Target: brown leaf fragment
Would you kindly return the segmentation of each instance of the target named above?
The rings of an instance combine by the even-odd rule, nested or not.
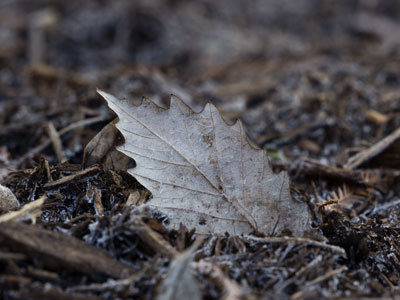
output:
[[[60,232],[54,232],[42,229],[34,226],[16,222],[6,222],[1,224],[0,237],[0,243],[7,245],[11,248],[32,258],[42,257],[42,262],[52,268],[59,269],[60,266],[66,269],[88,274],[101,273],[116,278],[121,278],[126,275],[135,272],[130,267],[118,261],[112,257],[106,252],[100,249],[87,244],[80,240]]]
[[[90,166],[94,164],[102,164],[106,170],[111,169],[116,171],[121,170],[127,170],[132,164],[131,159],[121,152],[116,150],[116,146],[123,144],[123,139],[120,133],[115,126],[119,119],[115,119],[104,127],[86,146],[84,150],[83,162],[82,164],[84,168]]]
[[[274,174],[269,163],[266,151],[256,148],[247,138],[244,127],[240,121],[230,126],[225,123],[214,105],[208,103],[201,113],[196,113],[179,98],[172,96],[169,110],[162,108],[145,98],[140,106],[133,106],[128,102],[119,100],[112,95],[98,91],[106,100],[109,106],[118,116],[120,121],[116,125],[123,135],[126,142],[117,149],[135,160],[137,166],[127,171],[152,193],[153,198],[148,201],[148,205],[164,212],[169,216],[173,227],[178,228],[180,223],[189,228],[195,227],[197,233],[204,234],[216,233],[221,235],[226,232],[237,235],[258,232],[270,234],[274,231],[280,233],[284,230],[288,230],[297,235],[301,235],[309,229],[307,205],[302,202],[296,202],[290,197],[289,178],[286,172]]]
[[[193,276],[190,264],[193,259],[193,253],[197,246],[196,244],[175,258],[172,262],[166,277],[158,289],[156,300],[184,300],[189,299],[194,300],[198,300],[202,299],[202,297],[198,286]]]

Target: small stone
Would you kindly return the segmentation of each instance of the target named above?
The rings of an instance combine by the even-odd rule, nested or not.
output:
[[[19,207],[19,203],[14,194],[12,193],[10,189],[0,184],[0,211],[5,212],[9,212],[7,211],[18,209]]]

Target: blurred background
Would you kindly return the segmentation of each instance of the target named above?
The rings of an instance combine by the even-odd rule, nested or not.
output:
[[[312,157],[324,163],[339,165],[350,155],[381,139],[400,125],[400,50],[400,1],[356,0],[329,1],[309,0],[226,0],[170,1],[152,0],[79,1],[41,0],[0,0],[0,167],[17,168],[34,166],[42,154],[53,164],[59,160],[51,146],[49,138],[54,129],[61,137],[65,159],[73,163],[81,163],[83,149],[89,140],[114,117],[96,91],[96,86],[121,98],[130,98],[138,101],[145,95],[166,106],[170,94],[175,94],[197,110],[210,100],[217,105],[227,120],[243,119],[252,140],[269,151],[273,160],[285,162],[304,157]],[[385,159],[393,164],[393,151]]]

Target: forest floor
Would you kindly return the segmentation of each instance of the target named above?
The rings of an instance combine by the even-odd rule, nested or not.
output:
[[[400,294],[400,39],[400,4],[396,1],[282,1],[276,0],[256,1],[250,6],[246,0],[196,1],[119,0],[113,1],[2,0],[0,4],[0,182],[14,193],[22,209],[33,203],[28,212],[22,212],[23,222],[4,222],[1,218],[9,214],[4,207],[0,221],[0,299],[154,299],[160,292],[173,259],[195,242],[196,236],[191,228],[170,229],[163,213],[135,211],[135,206],[146,201],[151,194],[123,169],[117,168],[104,157],[82,160],[85,147],[101,129],[114,119],[115,115],[96,92],[96,88],[139,102],[143,95],[161,104],[167,104],[172,93],[197,110],[209,102],[214,103],[227,120],[242,119],[251,141],[268,151],[270,162],[276,171],[286,170],[290,174],[292,195],[308,204],[315,237],[216,236],[203,239],[196,249],[192,269],[198,288],[197,299],[362,299],[369,297],[392,299]]]

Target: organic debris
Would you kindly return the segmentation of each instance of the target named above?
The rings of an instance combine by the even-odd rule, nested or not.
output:
[[[399,29],[400,5],[398,1],[299,0],[293,1],[270,0],[249,2],[244,0],[194,1],[127,0],[95,1],[20,0],[0,2],[0,183],[10,190],[11,203],[0,211],[0,299],[155,299],[164,290],[176,291],[183,285],[167,276],[179,273],[175,278],[189,279],[190,290],[203,299],[398,299],[400,282],[400,184],[400,72]],[[277,227],[260,232],[249,228],[244,236],[232,234],[232,227],[198,241],[199,230],[192,221],[179,225],[180,214],[147,206],[157,198],[126,171],[146,164],[123,155],[115,148],[131,142],[115,128],[116,115],[96,92],[97,87],[138,106],[143,95],[161,107],[167,107],[172,94],[197,111],[211,102],[228,123],[240,119],[250,139],[268,153],[270,173],[288,174],[284,192],[303,209],[307,205],[311,229],[301,237],[302,227],[288,232]],[[184,200],[195,208],[194,196]],[[152,149],[145,149],[142,154],[151,154]],[[232,127],[222,124],[224,132]],[[245,184],[255,185],[250,178]]]
[[[293,201],[290,195],[288,175],[284,172],[277,174],[273,173],[265,150],[259,149],[249,143],[244,127],[240,121],[230,126],[224,122],[215,106],[208,104],[201,113],[196,113],[180,99],[172,96],[170,109],[165,110],[146,99],[139,107],[135,107],[104,92],[99,91],[119,117],[119,121],[116,125],[125,138],[125,143],[117,149],[136,161],[136,167],[127,171],[151,192],[153,197],[147,204],[167,214],[175,228],[182,224],[190,228],[195,228],[198,234],[229,234],[240,235],[252,232],[268,234],[285,232],[302,235],[310,229],[308,211],[305,203]]]

